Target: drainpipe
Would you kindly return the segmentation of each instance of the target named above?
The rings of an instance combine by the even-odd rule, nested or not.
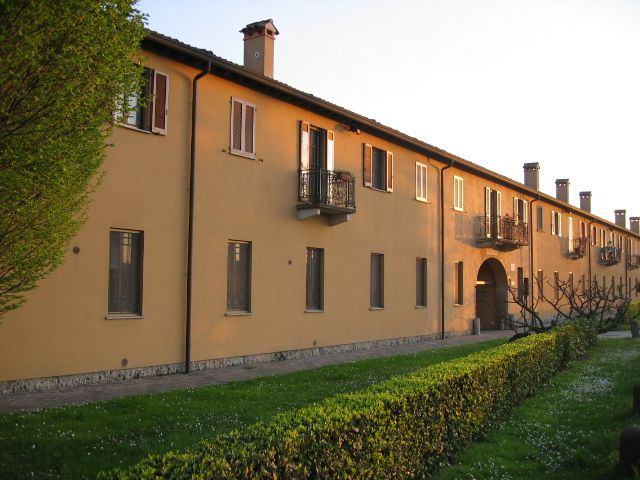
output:
[[[530,239],[529,248],[530,274],[530,283],[529,287],[531,300],[531,306],[533,306],[534,298],[533,284],[534,284],[533,278],[534,262],[534,245],[533,238],[534,240],[533,227],[533,203],[540,200],[540,195],[536,196],[538,197],[529,202],[529,235]]]
[[[186,307],[186,326],[185,349],[185,373],[190,374],[191,350],[192,301],[192,275],[193,253],[193,229],[194,207],[195,171],[196,147],[196,123],[197,117],[196,113],[197,101],[197,82],[203,77],[209,73],[211,69],[211,61],[209,61],[206,68],[195,76],[193,80],[192,95],[191,124],[190,167],[189,198],[188,227],[188,259],[187,266]]]
[[[589,223],[587,227],[588,231],[588,235],[587,238],[589,239],[588,244],[588,263],[589,281],[589,285],[591,285],[592,279],[592,258],[591,252],[592,248],[592,244],[594,240],[598,240],[596,235],[596,239],[593,239],[589,238],[591,234],[591,227],[595,222],[595,218],[592,217],[592,219]]]
[[[443,167],[440,171],[440,226],[441,264],[441,339],[445,340],[445,284],[444,280],[445,270],[445,261],[444,238],[444,171],[454,166],[455,160],[451,159],[450,165]]]

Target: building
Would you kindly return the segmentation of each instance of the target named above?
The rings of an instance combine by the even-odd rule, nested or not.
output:
[[[245,67],[151,31],[143,42],[149,83],[144,93],[153,100],[114,129],[103,182],[94,195],[87,224],[72,242],[65,263],[31,292],[25,305],[7,315],[0,329],[0,384],[4,392],[39,389],[149,375],[174,373],[253,361],[263,361],[471,333],[473,318],[480,317],[483,328],[500,328],[505,316],[518,310],[508,302],[508,287],[518,287],[521,295],[540,295],[534,278],[573,279],[578,289],[592,281],[613,283],[637,296],[640,237],[636,216],[627,230],[624,210],[614,224],[590,214],[590,194],[583,191],[580,209],[568,203],[569,180],[558,180],[556,198],[538,190],[538,164],[525,164],[525,184],[518,182],[273,79],[273,54],[277,29],[269,19],[244,27]]]

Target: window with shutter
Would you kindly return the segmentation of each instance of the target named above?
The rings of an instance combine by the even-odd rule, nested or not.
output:
[[[168,75],[158,71],[154,71],[153,94],[153,102],[152,100],[153,109],[151,131],[158,134],[165,135],[167,134],[168,101],[169,83]]]
[[[391,192],[393,191],[393,153],[385,150],[379,149],[364,143],[363,152],[363,175],[364,185],[373,189]]]
[[[143,251],[143,232],[137,231],[110,230],[109,270],[108,313],[111,316],[138,316],[142,314],[142,273]]]
[[[454,210],[463,211],[464,209],[464,187],[463,178],[458,176],[454,176],[454,202],[453,206]]]
[[[251,312],[251,243],[243,241],[228,241],[228,248],[227,277],[227,312]]]
[[[416,200],[427,202],[427,166],[421,163],[416,162]]]
[[[230,152],[233,154],[255,159],[255,136],[256,114],[256,106],[238,98],[232,97],[231,104]]]

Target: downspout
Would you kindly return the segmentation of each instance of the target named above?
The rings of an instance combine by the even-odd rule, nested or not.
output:
[[[534,296],[533,285],[534,281],[533,277],[534,263],[534,243],[533,241],[534,237],[533,230],[533,203],[540,200],[540,194],[538,197],[530,201],[529,206],[530,211],[529,216],[530,221],[529,224],[529,234],[530,238],[529,249],[530,273],[530,283],[529,287],[531,300],[531,306],[533,306],[534,300]]]
[[[206,69],[197,74],[193,79],[192,96],[191,123],[190,167],[189,196],[188,229],[188,248],[186,298],[186,321],[185,354],[185,373],[190,374],[191,350],[192,301],[192,276],[193,254],[193,228],[194,206],[195,171],[196,149],[196,123],[197,117],[196,113],[197,101],[197,82],[203,77],[209,73],[211,69],[211,61],[208,61]]]
[[[445,281],[444,283],[445,270],[444,227],[444,171],[454,166],[455,160],[451,159],[450,165],[443,167],[440,171],[440,234],[441,256],[441,339],[445,340]]]
[[[598,239],[596,235],[596,239],[592,239],[590,238],[591,232],[591,227],[595,222],[595,218],[592,218],[587,227],[588,231],[588,236],[586,237],[589,238],[589,239],[588,244],[588,263],[589,281],[589,285],[593,284],[592,283],[592,254],[591,256],[592,245],[593,241]],[[586,284],[585,287],[586,289]]]

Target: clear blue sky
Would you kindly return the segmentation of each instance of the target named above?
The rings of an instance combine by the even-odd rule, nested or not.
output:
[[[137,7],[149,15],[148,27],[241,64],[243,60],[243,41],[239,30],[251,22],[272,17],[280,33],[276,41],[275,79],[355,111],[521,182],[523,162],[541,163],[541,190],[555,196],[555,178],[570,178],[570,203],[579,206],[578,191],[592,190],[594,213],[613,222],[613,209],[627,209],[627,217],[640,215],[640,0],[325,0],[317,2],[254,0],[142,0]]]

